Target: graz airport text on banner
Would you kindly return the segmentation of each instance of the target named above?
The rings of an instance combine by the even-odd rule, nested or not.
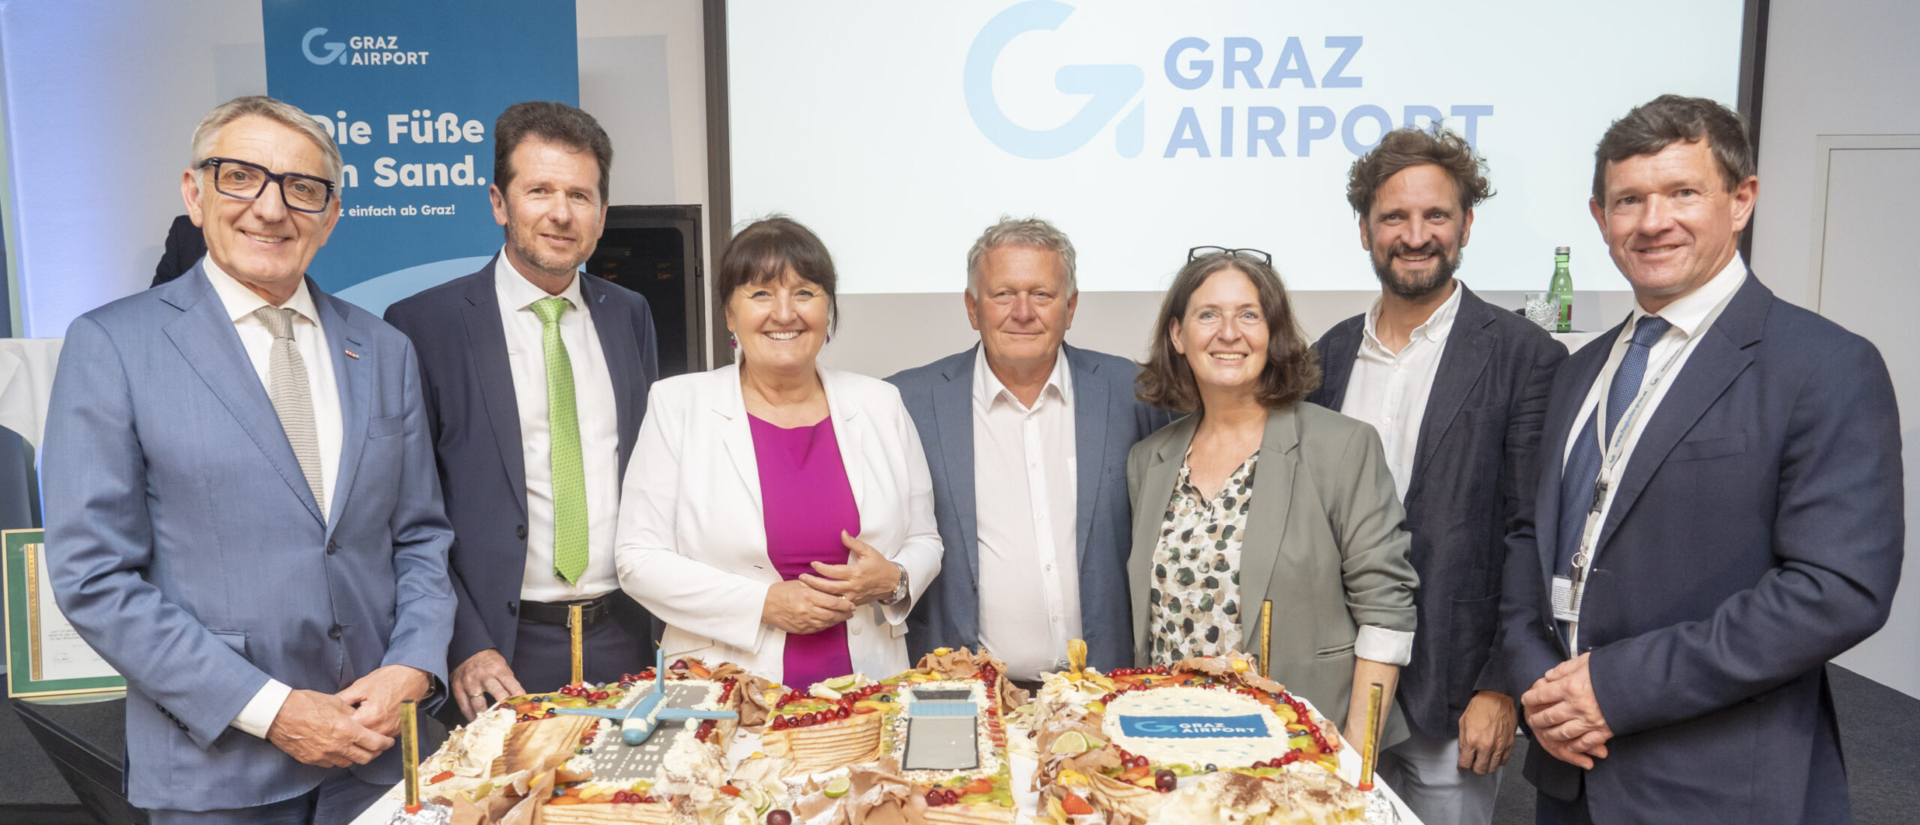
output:
[[[511,103],[544,99],[578,105],[577,33],[574,0],[444,0],[397,3],[374,0],[262,0],[269,94],[312,113],[335,136],[346,165],[340,193],[342,216],[326,247],[315,257],[310,273],[321,287],[378,314],[391,303],[422,289],[477,270],[503,241],[500,229],[493,219],[487,190],[492,174],[495,118]]]

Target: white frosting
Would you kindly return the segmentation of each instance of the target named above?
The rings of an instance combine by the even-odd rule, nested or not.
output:
[[[1220,767],[1247,767],[1256,762],[1283,757],[1289,750],[1288,737],[1282,719],[1257,700],[1233,692],[1184,686],[1127,692],[1107,705],[1102,730],[1110,742],[1132,753],[1146,757],[1156,764],[1184,764],[1199,768],[1210,763]],[[1121,717],[1166,716],[1195,717],[1232,717],[1257,715],[1267,727],[1265,736],[1173,738],[1129,736],[1122,732]]]
[[[434,767],[452,772],[457,776],[478,778],[487,776],[494,761],[503,754],[508,733],[515,723],[516,715],[510,707],[498,707],[482,713],[469,724],[456,731],[450,736],[437,757],[440,761]]]

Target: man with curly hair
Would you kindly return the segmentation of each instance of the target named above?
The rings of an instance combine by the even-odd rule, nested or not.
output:
[[[1464,139],[1448,131],[1405,128],[1387,133],[1373,150],[1352,165],[1347,195],[1382,290],[1370,311],[1337,324],[1315,344],[1325,373],[1322,385],[1308,400],[1369,423],[1379,430],[1412,536],[1412,559],[1422,584],[1416,594],[1418,624],[1397,696],[1412,736],[1381,753],[1379,772],[1425,823],[1489,823],[1502,767],[1508,759],[1517,724],[1495,644],[1506,534],[1531,488],[1538,440],[1553,375],[1566,349],[1521,317],[1486,303],[1455,278],[1474,220],[1473,206],[1493,194],[1480,159]]]

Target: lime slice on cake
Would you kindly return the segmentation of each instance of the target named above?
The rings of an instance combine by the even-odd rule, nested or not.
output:
[[[1048,751],[1055,754],[1073,755],[1083,753],[1096,747],[1086,735],[1078,731],[1070,731],[1055,739]]]
[[[822,792],[828,798],[838,798],[847,794],[850,790],[850,778],[846,775],[841,775],[833,778],[823,787]]]
[[[764,788],[757,786],[751,786],[744,791],[741,796],[742,801],[751,806],[755,812],[755,816],[762,816],[773,807],[774,801],[771,795]]]
[[[842,692],[854,687],[858,684],[858,674],[851,674],[845,676],[837,677],[824,680],[821,684],[830,689]]]

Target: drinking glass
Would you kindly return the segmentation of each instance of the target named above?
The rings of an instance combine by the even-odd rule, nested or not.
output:
[[[1525,296],[1525,313],[1527,318],[1549,332],[1553,332],[1557,327],[1560,309],[1559,304],[1551,292],[1527,292]]]

